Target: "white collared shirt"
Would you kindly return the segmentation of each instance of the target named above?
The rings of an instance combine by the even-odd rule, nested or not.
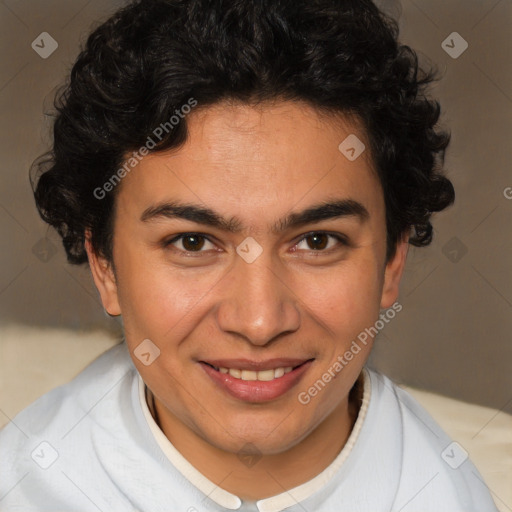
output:
[[[125,345],[121,344],[107,351],[69,383],[46,394],[20,413],[0,431],[0,512],[221,512],[227,510],[251,511],[328,512],[497,512],[487,487],[475,467],[413,398],[383,375],[365,369],[363,405],[349,439],[334,461],[323,471],[308,482],[275,496],[252,503],[242,503],[238,497],[216,486],[180,455],[154,422],[144,398],[144,386]]]
[[[203,475],[180,454],[164,434],[155,421],[146,400],[147,389],[140,375],[138,380],[139,386],[139,399],[144,416],[153,435],[163,452],[174,466],[196,487],[212,500],[222,507],[229,510],[255,510],[261,512],[278,512],[303,501],[321,489],[336,473],[348,456],[356,441],[364,421],[370,398],[371,388],[367,371],[363,370],[362,374],[363,390],[362,403],[355,423],[351,433],[345,445],[332,463],[315,477],[307,482],[281,494],[254,502],[243,503],[239,497],[219,487]]]

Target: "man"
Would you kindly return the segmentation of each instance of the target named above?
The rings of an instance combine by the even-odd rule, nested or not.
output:
[[[217,0],[143,0],[129,4],[93,32],[73,68],[54,127],[54,145],[50,157],[42,160],[34,194],[42,217],[60,232],[70,262],[89,264],[104,307],[110,315],[122,315],[126,342],[105,353],[69,384],[47,394],[23,412],[1,432],[0,510],[200,511],[204,510],[315,511],[496,511],[481,477],[469,460],[453,470],[440,455],[452,442],[412,398],[383,376],[364,368],[379,325],[401,310],[397,295],[409,243],[426,246],[432,238],[431,214],[453,203],[453,187],[440,171],[450,136],[436,129],[440,108],[423,91],[434,75],[420,71],[413,51],[397,43],[397,27],[368,0],[302,0],[227,2]]]

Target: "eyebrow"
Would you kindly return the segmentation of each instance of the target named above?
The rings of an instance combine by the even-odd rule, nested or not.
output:
[[[140,221],[148,222],[164,218],[169,219],[183,219],[233,233],[238,233],[245,229],[242,222],[235,217],[226,218],[213,210],[197,204],[183,203],[175,201],[161,203],[149,207],[141,214]],[[360,203],[351,199],[340,199],[333,201],[326,201],[308,208],[302,211],[289,214],[284,218],[277,221],[271,228],[271,232],[277,233],[290,229],[319,222],[325,220],[343,217],[356,217],[361,223],[369,219],[369,211]]]

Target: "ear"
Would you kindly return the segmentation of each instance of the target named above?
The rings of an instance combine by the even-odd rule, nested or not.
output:
[[[408,242],[409,236],[409,232],[406,232],[397,244],[394,256],[386,264],[383,289],[381,299],[381,308],[384,309],[391,307],[393,303],[397,300],[399,292],[399,286],[406,261],[409,246]]]
[[[100,295],[103,306],[109,315],[116,316],[121,314],[121,310],[118,299],[118,293],[116,279],[111,263],[107,261],[104,257],[97,255],[92,245],[90,237],[91,237],[90,231],[87,230],[85,236],[85,248],[88,256],[89,264],[94,281]]]

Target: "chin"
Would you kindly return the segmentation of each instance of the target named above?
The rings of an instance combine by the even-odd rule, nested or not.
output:
[[[218,431],[212,436],[204,437],[207,442],[227,452],[237,453],[253,449],[262,455],[271,455],[281,453],[293,447],[308,435],[309,430],[304,430],[304,422],[290,422],[285,420],[288,414],[280,414],[279,417],[256,419],[252,416],[241,419],[239,414],[239,421],[230,421],[228,431]]]

